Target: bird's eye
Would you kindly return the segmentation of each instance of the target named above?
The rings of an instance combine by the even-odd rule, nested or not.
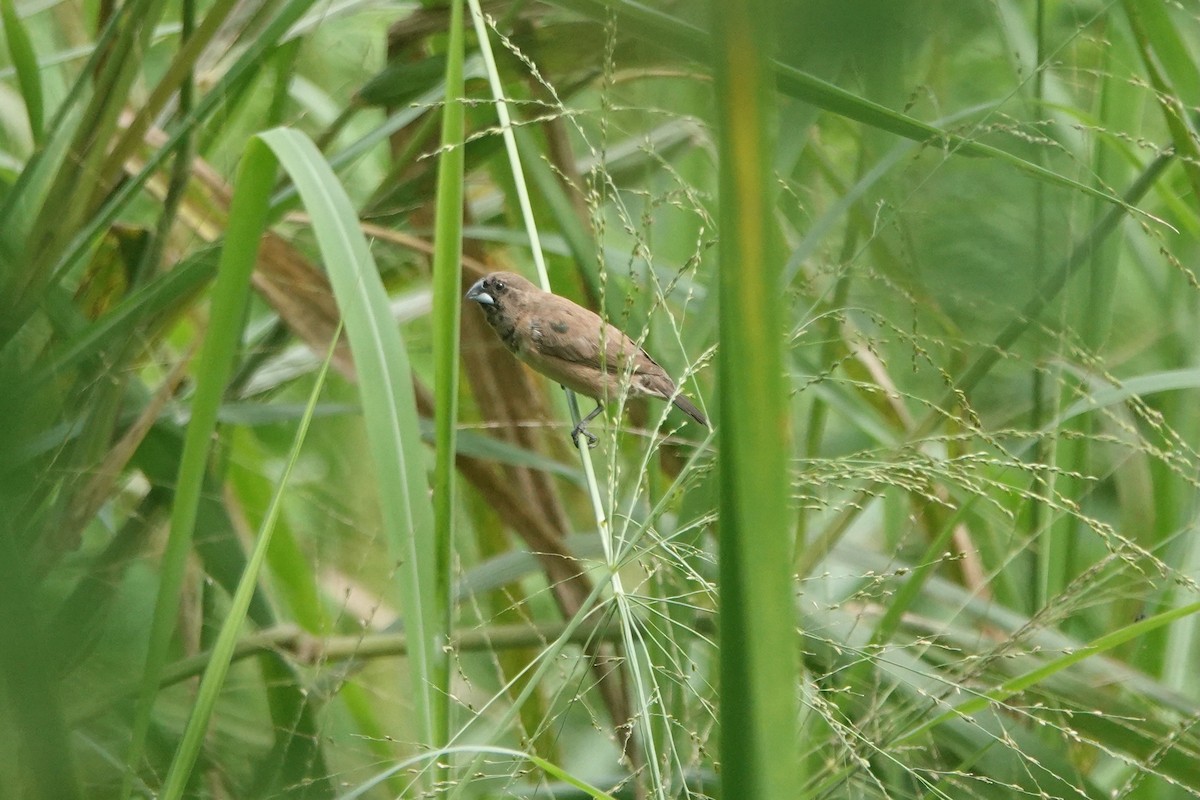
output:
[[[494,284],[495,291],[501,291],[505,289],[505,284],[501,281],[497,280]]]

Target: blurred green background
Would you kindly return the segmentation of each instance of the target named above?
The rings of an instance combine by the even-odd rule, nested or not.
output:
[[[772,609],[797,642],[788,683],[760,687],[799,700],[795,727],[780,727],[791,798],[1186,798],[1200,794],[1197,507],[1200,502],[1200,247],[1200,3],[1147,0],[758,3],[767,38],[754,53],[713,26],[702,4],[618,0],[484,1],[494,67],[482,55],[470,8],[456,42],[447,5],[411,1],[0,1],[0,798],[746,797],[722,779],[720,675],[763,676],[745,652],[719,647],[718,609],[764,614],[722,582],[718,554],[728,533],[794,549],[792,565],[770,555],[746,568],[791,576],[792,605]],[[716,423],[713,437],[659,402],[631,401],[597,421],[593,487],[570,441],[563,393],[513,361],[456,288],[501,268],[536,276],[515,174],[523,177],[553,290],[596,309],[640,341]],[[748,55],[765,59],[769,104],[754,159],[767,170],[755,220],[771,269],[733,258],[731,193],[718,174],[737,109],[758,95],[729,65]],[[719,497],[762,476],[728,453],[740,429],[720,386],[787,407],[761,464],[787,463],[786,526],[768,511],[722,527]],[[761,305],[742,309],[741,334],[782,319],[783,388],[749,381],[757,364],[720,362],[741,336],[718,325],[730,280],[745,280]],[[507,96],[519,167],[505,150],[489,77]],[[437,420],[454,458],[436,472]],[[460,139],[442,124],[454,107],[464,116]]]

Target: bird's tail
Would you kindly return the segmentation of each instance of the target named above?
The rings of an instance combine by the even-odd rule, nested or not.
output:
[[[673,399],[673,404],[700,424],[708,428],[709,424],[707,419],[703,413],[685,396],[681,394],[677,394]]]

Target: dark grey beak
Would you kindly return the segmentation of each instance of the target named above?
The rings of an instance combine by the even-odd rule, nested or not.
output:
[[[485,279],[481,279],[473,284],[466,294],[465,299],[477,302],[481,305],[486,305],[488,306],[495,305],[495,301],[494,297],[484,290],[483,284]]]

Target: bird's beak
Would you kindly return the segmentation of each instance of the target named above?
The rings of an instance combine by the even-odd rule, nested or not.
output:
[[[495,305],[495,299],[487,292],[483,289],[484,279],[481,279],[473,284],[466,294],[465,299],[474,301],[482,305]]]

